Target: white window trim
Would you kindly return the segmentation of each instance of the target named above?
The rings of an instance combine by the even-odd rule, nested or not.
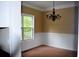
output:
[[[33,19],[32,26],[33,30],[32,33],[33,31],[32,36],[32,40],[34,40],[34,15],[22,13],[21,17],[22,16],[26,16],[28,15],[32,17]],[[24,39],[23,35],[22,38],[22,40],[27,40],[31,38]],[[23,25],[23,17],[22,18],[22,27]],[[23,29],[22,31],[22,36],[23,34]]]

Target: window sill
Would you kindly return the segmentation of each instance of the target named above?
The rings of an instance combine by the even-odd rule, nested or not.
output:
[[[22,40],[33,40],[29,38],[25,39]]]

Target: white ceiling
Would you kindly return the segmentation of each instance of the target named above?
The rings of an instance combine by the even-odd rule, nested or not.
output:
[[[48,10],[52,8],[53,8],[53,1],[24,1],[22,4],[22,5],[34,8],[40,10]],[[71,1],[55,1],[55,7],[57,8],[61,8],[74,6],[75,2]]]

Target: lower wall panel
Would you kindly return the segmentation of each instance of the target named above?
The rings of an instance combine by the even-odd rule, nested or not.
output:
[[[23,40],[21,44],[22,45],[21,48],[22,51],[30,49],[38,46],[42,44],[41,39],[41,34],[39,33],[35,33],[34,38],[34,39]]]
[[[10,46],[9,33],[9,28],[4,28],[6,29],[0,29],[0,48],[9,53],[10,53]]]
[[[45,33],[41,34],[44,35],[42,36],[46,38],[42,41],[46,44],[44,45],[48,45],[54,47],[65,49],[69,50],[73,50],[76,51],[77,49],[77,42],[74,36],[74,34],[69,34],[57,33]],[[76,46],[75,47],[75,45],[76,45]]]
[[[56,33],[35,33],[35,39],[33,40],[27,40],[22,42],[22,51],[30,49],[38,46],[43,44],[46,45],[53,47],[61,48],[64,49],[76,51],[77,49],[77,42],[74,36],[76,36],[74,34],[70,34]]]

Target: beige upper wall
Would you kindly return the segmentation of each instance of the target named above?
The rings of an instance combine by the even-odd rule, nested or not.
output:
[[[42,24],[43,16],[42,11],[37,10],[27,7],[22,6],[22,13],[34,15],[35,20],[34,18],[35,22],[34,20],[35,26],[35,32],[42,32]]]
[[[44,24],[43,31],[44,32],[48,32],[61,33],[70,33],[68,34],[73,33],[74,33],[74,22],[75,18],[74,20],[75,14],[75,8],[71,7],[72,8],[68,8],[60,9],[56,10],[56,13],[61,15],[61,17],[59,21],[58,19],[54,22],[48,19],[47,20],[46,14],[47,12],[44,13],[44,21],[43,26]]]
[[[61,16],[60,20],[57,20],[54,22],[48,19],[47,20],[46,13],[48,12],[44,12],[37,10],[27,7],[22,6],[22,13],[31,14],[35,16],[35,32],[48,32],[61,33],[70,33],[68,34],[74,33],[74,25],[75,17],[74,19],[75,15],[75,8],[73,7],[68,8],[58,9],[57,8],[56,13],[61,15]]]

